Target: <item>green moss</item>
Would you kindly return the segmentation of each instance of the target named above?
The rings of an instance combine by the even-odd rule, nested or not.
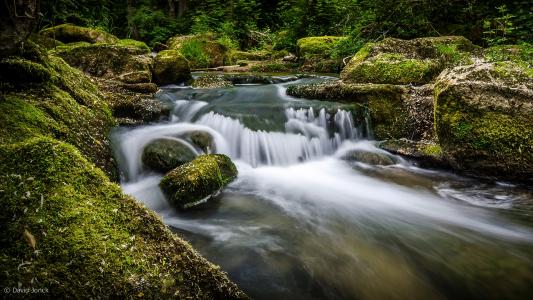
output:
[[[191,68],[196,69],[201,68],[216,67],[224,65],[228,60],[228,54],[230,49],[220,42],[215,34],[206,33],[206,34],[178,36],[169,39],[168,43],[169,49],[179,51],[189,62]]]
[[[41,84],[45,83],[51,79],[51,72],[44,66],[29,60],[18,57],[0,59],[0,83],[8,83],[17,86],[23,86],[27,84]]]
[[[16,144],[0,146],[0,191],[2,230],[0,234],[1,255],[0,260],[3,270],[0,275],[0,281],[9,286],[48,288],[47,297],[54,298],[74,297],[95,298],[103,295],[119,298],[145,297],[150,298],[166,298],[178,295],[185,298],[245,298],[244,294],[237,289],[218,268],[201,257],[185,242],[179,239],[166,228],[158,218],[131,198],[123,194],[118,186],[110,182],[100,170],[83,158],[75,148],[67,144],[48,138],[37,138]],[[28,243],[23,236],[33,236],[35,244]]]
[[[407,40],[388,38],[380,42],[366,44],[350,61],[341,73],[341,77],[344,81],[352,83],[379,83],[402,84],[415,84],[419,85],[431,82],[446,67],[469,64],[473,63],[472,54],[478,50],[471,42],[462,37],[436,37]]]
[[[248,61],[263,61],[272,59],[274,55],[273,55],[272,51],[264,50],[244,51],[232,50],[229,54],[228,56],[231,63],[236,63],[236,62],[241,60]]]
[[[131,40],[114,44],[99,43],[93,44],[81,42],[58,47],[50,52],[64,59],[68,64],[96,77],[100,77],[108,79],[112,78],[127,83],[147,83],[151,81],[152,58],[148,54],[150,50],[143,43]]]
[[[442,150],[439,144],[435,143],[427,143],[429,144],[425,144],[421,147],[421,151],[426,155],[431,156],[436,156],[438,157],[442,155]]]
[[[152,170],[165,173],[183,164],[193,160],[196,155],[190,148],[179,141],[171,139],[157,139],[148,144],[143,151],[141,159],[144,165]]]
[[[481,86],[476,84],[460,83],[448,86],[445,81],[437,83],[435,110],[435,124],[438,137],[444,152],[455,164],[456,168],[471,170],[481,173],[492,174],[499,176],[510,176],[514,178],[533,172],[533,121],[527,107],[522,107],[522,101],[527,101],[528,94],[519,89],[514,89],[512,84],[525,85],[528,81],[510,81],[506,76],[517,78],[516,74],[521,71],[507,66],[504,73],[494,71],[494,65],[488,67],[493,76],[489,81],[492,85],[486,84]],[[472,99],[485,99],[490,105],[479,103]],[[485,73],[488,69],[482,69]]]
[[[80,42],[99,43],[116,43],[119,39],[110,34],[99,29],[90,28],[82,27],[71,24],[63,24],[57,26],[45,29],[40,32],[41,35],[58,40],[64,43]]]
[[[432,80],[441,70],[440,63],[434,60],[429,60],[409,59],[401,54],[396,54],[384,53],[376,56],[372,59],[363,62],[351,70],[349,77],[350,82],[367,83],[407,84],[423,84]]]
[[[177,83],[185,81],[191,78],[189,63],[180,53],[179,51],[173,50],[165,50],[158,53],[154,61],[154,65],[153,76],[154,82],[161,85]]]
[[[520,45],[503,45],[495,46],[488,48],[483,51],[484,58],[490,62],[508,61],[517,62],[526,62],[530,67],[533,63],[533,46],[529,44],[524,44]]]
[[[208,197],[220,190],[237,177],[237,170],[234,164],[227,156],[219,154],[211,154],[209,155],[201,155],[194,160],[186,164],[180,166],[167,174],[161,181],[160,186],[173,205],[181,209],[189,208],[207,200]]]
[[[347,38],[336,36],[320,36],[318,37],[308,37],[300,39],[297,42],[298,51],[301,58],[307,59],[315,56],[323,58],[329,58],[333,49],[337,43]]]
[[[126,47],[131,47],[139,49],[145,53],[149,53],[152,51],[151,50],[144,42],[131,39],[122,39],[117,42],[118,45]]]

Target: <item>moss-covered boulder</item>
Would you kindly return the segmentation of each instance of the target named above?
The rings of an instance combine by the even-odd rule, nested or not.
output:
[[[0,60],[0,82],[8,83],[14,86],[22,87],[29,84],[42,84],[51,80],[52,72],[47,68],[41,64],[19,57],[9,57]]]
[[[116,124],[106,103],[97,87],[80,71],[72,68],[59,57],[36,57],[31,61],[20,57],[10,58],[17,63],[8,62],[13,76],[4,76],[0,79],[3,92],[0,97],[0,143],[13,143],[22,141],[28,138],[39,136],[49,136],[65,141],[77,147],[87,159],[92,161],[99,167],[105,170],[111,178],[116,178],[116,166],[111,154],[110,145],[107,135],[110,129]],[[38,71],[39,76],[27,74],[25,79],[18,75],[23,74],[28,70]],[[23,80],[32,80],[31,84],[24,84]],[[34,51],[30,56],[37,55],[38,51]]]
[[[56,26],[45,29],[40,32],[41,35],[58,40],[64,43],[82,42],[95,43],[116,43],[119,39],[113,35],[98,29],[82,27],[71,24],[64,24]]]
[[[329,58],[335,46],[347,37],[333,36],[318,36],[316,37],[308,37],[302,38],[297,41],[297,50],[298,56],[302,59],[308,59],[313,57],[324,58]]]
[[[194,160],[186,164],[180,166],[167,174],[161,181],[160,186],[172,205],[179,209],[186,209],[196,206],[209,200],[228,184],[237,177],[237,169],[229,157],[219,154],[210,154],[208,155],[201,155]]]
[[[144,166],[154,171],[164,173],[168,172],[185,163],[192,161],[196,156],[195,152],[187,145],[184,142],[177,139],[172,139],[158,139],[151,142],[144,148],[142,155],[142,161]]]
[[[62,58],[71,66],[78,68],[92,76],[110,79],[117,79],[127,83],[139,83],[151,81],[151,73],[152,59],[149,54],[149,49],[143,47],[132,43],[122,44],[109,44],[101,43],[91,44],[84,42],[80,42],[57,47],[52,53]]]
[[[451,37],[439,37],[421,38],[410,40],[404,40],[389,38],[377,43],[368,43],[359,50],[350,61],[341,73],[341,77],[345,82],[356,83],[414,84],[419,85],[428,83],[435,79],[445,67],[472,63],[472,52],[477,51],[476,47],[469,41],[463,37],[449,36]]]
[[[130,84],[111,79],[93,78],[103,95],[103,98],[108,105],[119,125],[138,125],[149,122],[155,122],[167,120],[170,114],[170,109],[169,105],[155,99],[155,94],[159,88],[153,83],[140,83]]]
[[[212,74],[207,74],[199,77],[195,79],[191,85],[192,87],[199,88],[209,89],[210,88],[220,88],[229,87],[233,86],[232,82],[225,79],[224,76],[220,75]]]
[[[491,63],[479,63],[474,65],[457,67],[444,72],[438,78],[435,89],[435,119],[436,131],[445,156],[451,163],[454,168],[481,174],[515,178],[524,180],[531,179],[533,171],[533,73],[530,67],[511,61],[502,61]]]
[[[173,50],[166,50],[158,53],[154,61],[153,78],[154,82],[160,85],[175,84],[183,82],[191,79],[191,75],[190,71],[189,62],[181,55],[179,51]]]
[[[119,186],[110,182],[103,172],[88,161],[72,146],[54,139],[41,137],[29,139],[13,144],[0,143],[0,227],[0,263],[2,267],[0,282],[7,286],[48,289],[45,298],[134,298],[138,297],[157,298],[242,299],[247,298],[217,266],[213,265],[200,256],[192,247],[169,230],[156,215],[130,197],[123,194]]]
[[[205,33],[206,34],[176,36],[169,39],[167,43],[169,49],[178,51],[190,62],[190,67],[194,69],[203,68],[223,66],[228,59],[229,52],[227,47],[217,41],[217,37],[215,34]]]

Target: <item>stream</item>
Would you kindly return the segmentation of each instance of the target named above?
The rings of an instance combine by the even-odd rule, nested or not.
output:
[[[176,86],[163,87],[156,98],[173,106],[170,121],[138,127],[117,128],[111,136],[122,175],[123,190],[157,212],[167,224],[209,260],[218,265],[251,297],[257,299],[529,299],[533,293],[533,192],[529,187],[502,182],[488,182],[456,175],[446,171],[423,169],[408,161],[377,148],[368,119],[353,116],[350,105],[292,98],[284,93],[288,85],[337,80],[326,76],[299,79],[291,82],[260,85],[247,84],[228,88],[207,90]],[[208,132],[214,139],[214,152],[228,154],[238,167],[239,177],[204,209],[179,212],[170,207],[158,186],[163,175],[146,171],[141,162],[142,150],[149,142],[162,137],[175,137],[191,131]],[[386,156],[395,162],[390,165],[373,165],[342,159],[354,149]],[[198,153],[203,152],[192,145],[188,145]]]

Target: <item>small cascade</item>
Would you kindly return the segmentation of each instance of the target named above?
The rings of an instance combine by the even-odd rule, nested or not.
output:
[[[288,165],[331,154],[338,148],[343,141],[359,138],[358,131],[354,128],[353,119],[350,112],[339,109],[333,116],[329,114],[322,108],[316,117],[313,108],[305,109],[297,109],[289,108],[284,112],[288,120],[285,124],[286,132],[253,131],[247,128],[237,120],[211,112],[202,116],[196,123],[212,128],[218,132],[225,138],[230,149],[230,155],[253,166],[264,165]]]
[[[171,122],[175,123],[178,122],[188,122],[192,121],[197,114],[201,109],[207,105],[207,103],[202,101],[175,100],[175,106],[172,113],[171,118]]]

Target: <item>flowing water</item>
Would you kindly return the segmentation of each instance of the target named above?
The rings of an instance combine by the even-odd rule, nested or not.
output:
[[[411,163],[377,148],[364,114],[352,113],[353,107],[332,103],[295,99],[285,95],[286,85],[334,79],[322,77],[281,84],[237,86],[223,89],[203,90],[180,87],[163,88],[156,97],[174,107],[169,122],[134,128],[118,128],[113,135],[117,156],[123,175],[123,189],[160,214],[163,220],[212,262],[219,264],[246,293],[256,299],[531,299],[533,292],[533,191],[526,187],[500,182],[483,182],[442,171],[420,169]],[[229,155],[237,164],[239,175],[216,200],[203,209],[179,213],[171,208],[157,186],[162,175],[144,170],[141,161],[142,150],[150,141],[162,137],[178,138],[191,131],[205,131],[213,137],[214,145],[210,151]],[[353,150],[389,156],[396,164],[379,166],[342,159]],[[203,152],[197,146],[189,144],[196,153]]]

